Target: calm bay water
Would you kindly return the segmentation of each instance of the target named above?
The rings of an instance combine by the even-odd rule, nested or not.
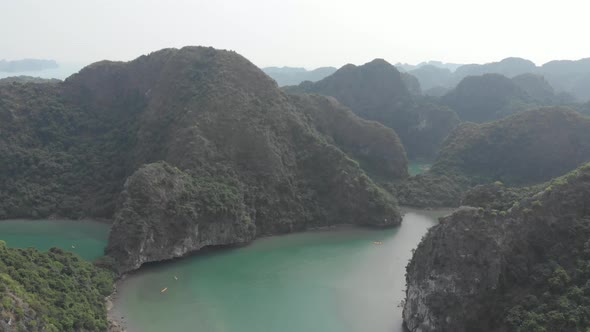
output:
[[[365,332],[402,332],[402,324],[400,303],[404,296],[405,278],[405,267],[419,241],[429,227],[435,224],[436,218],[449,211],[416,211],[408,210],[401,227],[384,230],[378,230],[344,226],[324,231],[316,231],[258,239],[250,245],[235,249],[218,250],[166,263],[146,266],[120,283],[112,314],[123,318],[130,332],[174,331],[223,332]],[[74,252],[86,259],[94,259],[102,255],[108,238],[109,225],[90,221],[42,220],[34,221],[9,220],[0,222],[0,240],[6,241],[9,247],[34,247],[44,251],[54,246]]]
[[[52,247],[56,247],[73,252],[88,260],[92,260],[102,256],[107,243],[110,229],[110,225],[103,223],[88,221],[48,220],[5,220],[0,222],[0,239],[6,242],[9,247],[18,248],[22,248],[33,247],[45,251]]]
[[[122,317],[131,332],[170,331],[227,332],[348,332],[402,332],[401,308],[397,307],[404,297],[405,279],[405,267],[420,239],[445,211],[408,211],[401,227],[385,230],[373,230],[364,228],[342,227],[327,231],[317,231],[258,239],[250,245],[242,248],[217,251],[185,258],[168,263],[146,266],[120,283],[113,314]]]

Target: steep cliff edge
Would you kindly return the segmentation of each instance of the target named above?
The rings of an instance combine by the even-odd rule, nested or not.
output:
[[[467,208],[441,220],[440,224],[432,228],[421,242],[407,268],[407,289],[403,317],[409,331],[584,331],[590,321],[590,304],[585,296],[590,289],[587,283],[590,272],[588,265],[590,239],[590,163],[577,170],[553,181],[538,192],[516,203],[509,210],[500,210]]]

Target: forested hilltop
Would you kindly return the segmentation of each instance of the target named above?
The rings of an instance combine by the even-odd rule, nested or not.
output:
[[[590,195],[590,163],[574,171],[536,188],[508,204],[474,208],[465,208],[446,218],[430,230],[419,246],[407,268],[407,289],[404,310],[404,321],[410,331],[518,331],[586,331],[590,323],[590,304],[588,297],[590,230],[588,203]],[[478,202],[488,205],[495,198],[489,197]],[[478,200],[471,200],[477,206]]]
[[[446,140],[437,159],[429,171],[396,184],[397,197],[402,204],[422,207],[443,206],[459,206],[464,195],[471,186],[499,181],[509,186],[525,186],[542,183],[567,172],[590,160],[590,119],[568,108],[543,108],[516,114],[498,121],[482,124],[464,123],[454,130]]]
[[[439,98],[422,96],[419,80],[379,58],[361,66],[347,65],[318,81],[280,88],[275,81],[238,53],[201,47],[161,50],[128,62],[102,61],[89,66],[62,82],[23,77],[2,80],[0,89],[0,218],[105,218],[113,223],[105,258],[101,262],[108,271],[55,248],[47,252],[10,249],[0,242],[0,328],[5,330],[60,331],[104,331],[107,327],[104,298],[112,290],[112,278],[140,268],[143,264],[180,257],[208,246],[241,245],[263,235],[293,232],[344,223],[380,227],[400,225],[402,217],[398,204],[421,207],[476,206],[445,219],[426,236],[408,269],[408,294],[404,317],[411,330],[473,330],[480,323],[506,330],[530,331],[542,327],[575,331],[589,322],[584,298],[586,273],[587,209],[589,166],[552,181],[590,160],[590,131],[589,104],[576,104],[571,97],[552,87],[547,77],[521,72],[518,65],[531,65],[516,59],[497,65],[512,77],[493,74],[465,77],[456,87]],[[410,178],[407,160],[435,161],[429,171]],[[456,69],[477,74],[479,69]],[[434,283],[444,291],[429,289]]]
[[[483,64],[449,65],[434,61],[424,63],[414,67],[410,66],[403,66],[408,73],[418,78],[424,92],[428,95],[440,96],[454,88],[465,78],[471,76],[481,76],[487,74],[498,74],[511,79],[521,75],[532,74],[544,77],[551,86],[557,93],[570,95],[578,102],[587,102],[590,98],[590,58],[575,60],[561,60],[551,61],[540,66],[535,65],[531,60],[514,57],[510,57],[497,62],[492,62]]]
[[[72,218],[101,217],[115,220],[108,250],[121,273],[134,269],[145,262],[176,257],[205,246],[244,243],[259,235],[287,232],[337,223],[352,223],[384,226],[399,224],[401,217],[395,198],[374,183],[365,172],[395,180],[408,177],[405,151],[394,131],[379,124],[360,119],[334,99],[315,96],[288,96],[278,89],[277,84],[247,60],[235,53],[199,47],[161,50],[127,63],[103,61],[89,66],[59,84],[12,84],[0,86],[0,151],[4,157],[0,163],[0,218],[21,218],[59,216]]]
[[[461,120],[475,122],[488,122],[501,119],[516,113],[534,109],[544,106],[571,105],[574,101],[573,97],[564,93],[558,94],[542,76],[531,74],[522,74],[511,79],[499,74],[485,74],[481,76],[469,76],[463,79],[456,87],[440,99],[441,103],[456,111]]]
[[[433,160],[438,152],[439,147],[450,132],[459,122],[457,115],[453,111],[446,107],[417,96],[420,90],[419,85],[413,77],[401,73],[392,65],[381,59],[376,59],[361,66],[347,65],[341,68],[333,74],[317,82],[304,82],[297,86],[285,87],[284,90],[292,94],[311,93],[332,96],[348,107],[356,114],[365,119],[377,121],[395,130],[406,150],[410,160]],[[411,92],[412,85],[414,90],[418,91]]]

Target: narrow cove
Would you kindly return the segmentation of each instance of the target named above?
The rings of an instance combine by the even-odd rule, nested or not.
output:
[[[242,248],[215,251],[160,264],[154,264],[143,267],[120,282],[112,315],[123,322],[130,332],[174,331],[224,332],[228,331],[251,332],[348,331],[403,332],[400,303],[404,297],[405,281],[405,267],[420,239],[440,216],[447,214],[448,210],[427,211],[407,210],[402,225],[396,228],[381,230],[344,226],[335,229],[261,238]]]

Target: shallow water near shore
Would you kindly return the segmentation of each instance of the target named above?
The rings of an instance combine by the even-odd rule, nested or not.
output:
[[[67,251],[73,252],[79,255],[86,260],[92,260],[102,256],[107,243],[110,230],[110,224],[93,221],[51,220],[4,220],[0,222],[0,240],[5,241],[9,247],[18,248],[25,248],[32,247],[40,250],[45,251],[53,247],[57,247]]]
[[[407,210],[401,227],[382,230],[345,226],[333,229],[262,238],[245,247],[218,250],[161,264],[148,265],[120,282],[112,314],[123,321],[130,332],[171,331],[228,332],[298,332],[302,331],[403,332],[400,302],[404,299],[405,269],[413,251],[428,228],[436,224],[437,217],[448,214],[448,210],[427,211]]]

